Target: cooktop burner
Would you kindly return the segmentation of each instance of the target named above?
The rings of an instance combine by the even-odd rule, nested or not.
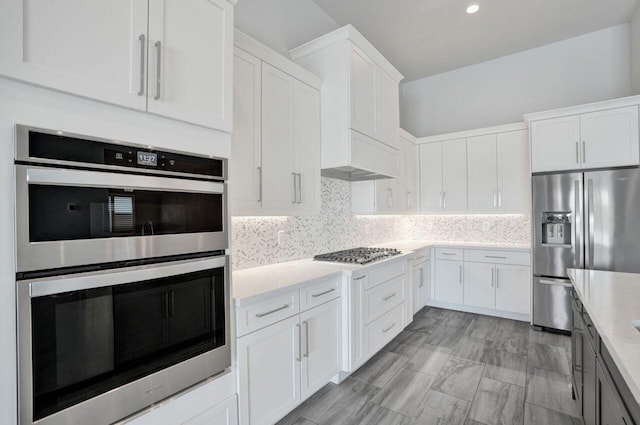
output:
[[[317,261],[323,261],[347,263],[358,264],[364,264],[380,260],[401,254],[400,250],[387,248],[374,248],[361,247],[357,248],[322,254],[314,256],[313,259]]]

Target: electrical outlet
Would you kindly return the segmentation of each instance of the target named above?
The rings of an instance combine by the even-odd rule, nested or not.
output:
[[[281,249],[284,246],[285,242],[285,232],[281,230],[277,232],[277,235],[278,245]]]

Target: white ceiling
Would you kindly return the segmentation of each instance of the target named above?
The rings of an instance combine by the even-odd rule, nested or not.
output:
[[[313,0],[342,26],[351,22],[405,77],[405,82],[456,69],[569,38],[629,21],[640,0],[422,0]],[[479,3],[480,11],[470,16],[464,11],[470,3]]]

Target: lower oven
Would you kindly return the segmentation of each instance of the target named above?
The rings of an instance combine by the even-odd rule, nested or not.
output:
[[[218,373],[230,367],[229,316],[229,258],[223,252],[217,256],[17,281],[18,300],[19,414],[21,425],[110,424]]]

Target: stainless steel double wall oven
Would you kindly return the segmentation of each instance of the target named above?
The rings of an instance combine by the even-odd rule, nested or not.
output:
[[[18,335],[20,424],[107,424],[119,420],[230,367],[228,226],[226,188],[226,160],[176,152],[53,131],[16,126],[16,202]]]

